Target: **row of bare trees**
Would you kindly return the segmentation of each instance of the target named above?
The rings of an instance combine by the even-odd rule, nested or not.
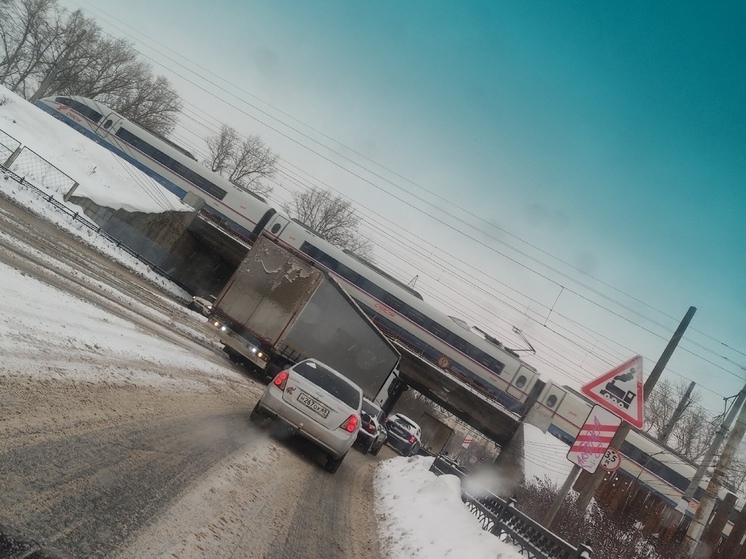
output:
[[[155,133],[165,137],[174,129],[182,104],[179,95],[164,76],[154,74],[151,68],[128,41],[106,35],[93,19],[85,16],[81,10],[69,11],[59,5],[58,0],[0,0],[0,84],[33,102],[47,95],[77,95],[97,100]],[[244,190],[267,196],[273,188],[263,181],[276,175],[278,158],[257,136],[241,137],[232,127],[222,126],[219,132],[206,140],[209,154],[204,164]],[[371,258],[372,246],[357,233],[359,218],[350,202],[326,189],[313,188],[309,191],[292,194],[292,201],[282,207],[291,215],[317,231],[330,242]]]
[[[302,222],[328,241],[342,248],[347,249],[368,260],[373,260],[373,245],[359,234],[358,229],[360,218],[351,202],[339,195],[333,194],[331,190],[313,186],[301,191],[296,191],[291,194],[291,200],[282,204],[282,208],[289,216]],[[274,189],[263,180],[273,178],[278,172],[278,156],[271,151],[258,136],[243,137],[232,127],[223,125],[217,133],[207,139],[208,157],[203,163],[213,171],[220,174],[240,188],[264,196],[270,194]]]
[[[0,82],[8,88],[33,102],[46,95],[78,95],[97,99],[128,118],[161,135],[166,135],[172,130],[181,107],[180,97],[164,76],[157,76],[130,43],[122,39],[106,36],[93,19],[87,17],[79,10],[71,12],[61,7],[56,0],[0,0]]]

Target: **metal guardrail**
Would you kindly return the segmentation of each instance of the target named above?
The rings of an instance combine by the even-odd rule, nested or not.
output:
[[[477,518],[482,528],[499,537],[503,536],[510,540],[527,559],[590,559],[592,551],[589,543],[575,547],[517,509],[514,498],[506,501],[486,490],[477,496],[462,488],[462,499],[467,507]],[[463,480],[469,474],[455,463],[442,456],[437,456],[429,470],[437,475],[448,474],[455,475]]]

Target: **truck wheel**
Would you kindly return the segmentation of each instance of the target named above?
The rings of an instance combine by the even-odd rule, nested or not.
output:
[[[265,418],[265,414],[261,411],[259,406],[259,402],[257,402],[257,403],[252,411],[250,415],[250,421],[255,422],[261,421],[261,420]]]
[[[346,454],[336,459],[332,458],[331,456],[327,457],[327,460],[325,464],[324,469],[328,472],[332,474],[336,472],[343,461],[346,455]]]

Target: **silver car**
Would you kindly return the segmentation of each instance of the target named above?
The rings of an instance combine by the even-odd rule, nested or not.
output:
[[[315,359],[306,359],[279,373],[267,387],[251,414],[250,418],[253,422],[266,417],[280,420],[289,426],[292,431],[315,443],[328,454],[324,469],[331,473],[336,472],[356,438],[359,430],[363,395],[361,389],[338,372]]]

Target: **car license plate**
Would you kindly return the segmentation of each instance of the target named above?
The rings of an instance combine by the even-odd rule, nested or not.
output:
[[[297,400],[321,416],[325,418],[329,415],[329,409],[324,406],[306,394],[301,392],[298,396]]]

